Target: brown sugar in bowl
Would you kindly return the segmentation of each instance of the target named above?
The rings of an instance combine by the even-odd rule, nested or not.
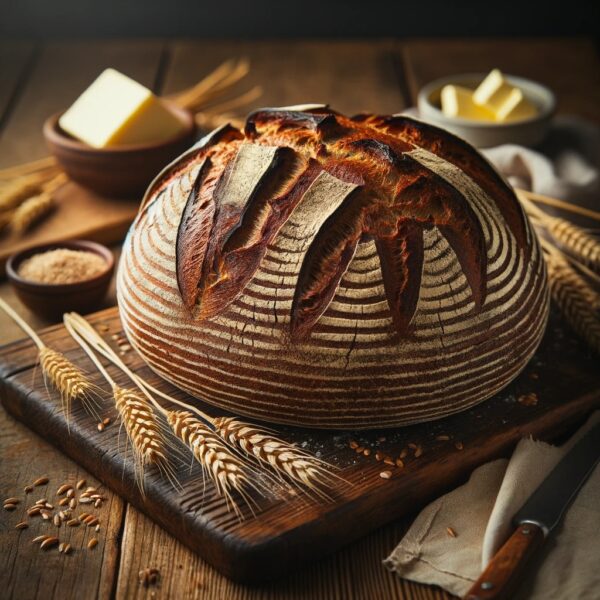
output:
[[[79,240],[73,240],[35,246],[17,253],[10,257],[6,266],[7,277],[13,286],[21,302],[36,314],[51,319],[59,318],[64,312],[75,311],[86,313],[98,306],[106,294],[111,281],[114,269],[114,258],[111,251],[106,247],[91,241]],[[19,268],[23,261],[35,255],[57,249],[67,249],[91,252],[101,257],[106,263],[105,270],[89,279],[77,282],[56,284],[35,282],[24,278],[19,274]]]
[[[155,142],[106,148],[94,148],[70,136],[59,127],[59,119],[63,113],[58,113],[48,118],[43,127],[44,136],[49,149],[70,178],[83,186],[106,196],[125,197],[135,197],[141,195],[159,171],[193,144],[196,132],[196,125],[192,114],[171,104],[170,109],[181,121],[184,127],[180,133],[168,139]]]

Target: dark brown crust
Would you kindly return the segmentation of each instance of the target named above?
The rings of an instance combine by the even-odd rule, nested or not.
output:
[[[490,197],[494,198],[499,210],[515,236],[520,248],[528,252],[529,243],[524,213],[515,194],[493,167],[468,143],[447,131],[406,116],[376,116],[360,115],[356,120],[401,137],[418,147],[423,148],[458,167],[473,179]]]
[[[463,141],[443,131],[405,117],[362,116],[350,119],[323,107],[309,111],[262,109],[249,115],[244,131],[247,142],[279,148],[271,165],[246,201],[221,206],[219,185],[202,178],[187,203],[177,237],[177,279],[184,303],[200,320],[216,316],[237,298],[252,278],[270,244],[319,172],[325,170],[336,178],[359,186],[326,221],[305,255],[294,294],[290,330],[292,341],[305,340],[331,301],[361,238],[374,238],[381,261],[384,287],[397,334],[406,334],[418,303],[423,257],[423,230],[436,226],[454,250],[469,285],[476,311],[486,299],[487,250],[481,223],[462,192],[406,153],[421,147],[458,166],[476,181],[494,200],[521,248],[528,248],[527,231],[522,211],[513,193],[488,163]],[[234,166],[232,147],[239,148],[239,135],[229,130],[230,142],[215,144],[207,155],[219,161],[217,173],[222,181]]]

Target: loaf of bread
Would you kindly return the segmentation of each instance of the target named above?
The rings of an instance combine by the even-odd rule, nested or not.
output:
[[[189,394],[230,412],[272,422],[323,428],[364,428],[389,427],[435,419],[465,409],[494,395],[520,372],[534,352],[545,329],[549,304],[544,262],[535,236],[512,190],[477,151],[450,133],[404,116],[362,115],[350,119],[321,104],[258,110],[249,116],[242,132],[227,125],[215,131],[165,169],[151,185],[125,243],[118,276],[118,298],[122,321],[131,343],[154,371]]]

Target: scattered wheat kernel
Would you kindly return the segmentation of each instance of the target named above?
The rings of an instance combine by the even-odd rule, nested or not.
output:
[[[36,537],[32,540],[32,543],[35,543],[42,542],[50,537],[51,536],[45,535],[41,535]]]
[[[41,510],[40,512],[43,519],[46,520],[50,520],[51,516],[51,513],[47,511]]]
[[[98,543],[98,542],[97,538],[93,538],[88,542],[87,546],[90,550],[96,547]]]
[[[403,448],[400,453],[399,456],[402,460],[403,459],[408,455],[408,449],[404,448]]]
[[[25,529],[29,527],[28,523],[24,521],[21,521],[15,525],[15,528],[21,530],[21,529]]]
[[[71,552],[72,548],[71,544],[70,543],[66,543],[65,548],[64,546],[63,552],[64,554],[68,554]]]
[[[87,522],[87,526],[89,527],[93,527],[95,525],[99,523],[98,518],[94,518]]]
[[[31,493],[33,490],[33,486],[29,485],[24,487],[24,492],[27,494]]]
[[[99,532],[100,530],[100,524],[96,524],[95,529],[94,528],[95,532]]]
[[[349,442],[349,446],[351,449],[355,449],[358,448],[359,444],[356,441],[352,440]]]
[[[97,425],[97,429],[100,433],[101,432],[104,430],[104,426],[103,423],[98,423]]]
[[[397,467],[402,468],[405,466],[403,461],[399,458],[397,459],[396,459],[395,463]]]
[[[447,435],[438,435],[437,437],[436,435],[436,440],[439,441],[446,441],[450,440],[450,437]]]
[[[71,509],[75,509],[77,505],[77,501],[75,498],[71,498],[69,502],[69,506]]]
[[[94,507],[96,508],[100,508],[102,504],[102,500],[100,499],[96,499],[96,501],[94,503]]]
[[[391,457],[387,456],[386,456],[383,461],[385,464],[393,466],[395,463],[393,459]]]
[[[4,500],[4,504],[10,503],[13,504],[19,504],[20,502],[21,501],[17,498],[15,497],[11,497]]]
[[[460,442],[455,442],[455,448],[458,450],[463,450],[464,447],[462,442],[458,441]]]
[[[40,498],[42,499],[38,499],[35,503],[36,505],[45,506],[46,502],[46,499],[44,498]]]
[[[366,448],[363,452],[363,453],[365,456],[369,456],[371,454],[371,450],[368,448]]]
[[[355,450],[355,451],[357,454],[361,454],[366,449],[362,446],[358,446]]]
[[[97,488],[95,487],[87,487],[84,493],[89,494],[95,493],[97,492]]]
[[[16,504],[8,503],[6,504],[4,504],[4,509],[8,511],[12,511],[16,509]]]
[[[62,498],[58,503],[59,506],[64,506],[68,505],[70,499],[68,498]]]
[[[120,338],[119,334],[115,334],[117,333],[111,335],[111,339],[116,341],[117,340]]]
[[[384,479],[390,479],[392,474],[391,471],[387,470],[385,471],[380,472],[380,477]]]
[[[66,522],[67,526],[72,527],[76,527],[80,526],[80,521],[77,519],[71,519]]]
[[[79,498],[79,503],[82,504],[87,504],[92,503],[92,499],[87,496],[83,496]]]
[[[62,553],[66,545],[66,542],[61,542],[59,545],[58,550],[61,554]]]
[[[423,453],[423,451],[422,447],[419,446],[415,451],[414,453],[414,457],[416,458],[420,457]]]
[[[55,515],[53,519],[53,524],[57,527],[59,528],[60,527],[62,522],[60,517],[58,516],[60,515]]]
[[[381,461],[383,458],[383,454],[379,451],[377,451],[375,455],[375,457],[377,461]]]
[[[75,490],[71,488],[66,493],[66,497],[70,499],[70,498],[74,497],[75,493]]]
[[[44,476],[35,480],[33,483],[34,486],[41,486],[45,485],[49,482],[49,478],[45,476]]]
[[[108,418],[103,419],[102,423],[103,423],[104,426],[107,426],[109,423],[110,425],[111,419],[107,417]]]
[[[35,507],[31,507],[27,512],[28,516],[32,517],[35,516],[39,515],[41,511],[41,508],[37,506],[33,506]]]
[[[57,496],[61,496],[65,494],[68,490],[72,489],[72,486],[69,484],[63,484],[63,485],[59,487],[56,493]]]
[[[451,527],[447,527],[446,532],[447,530],[448,535],[454,538],[458,537],[457,536],[456,532]]]
[[[82,479],[78,481],[76,485],[76,488],[80,490],[86,485],[86,480],[84,479]]]
[[[55,509],[54,508],[54,506],[50,503],[46,502],[44,505],[46,509],[51,510]]]
[[[59,540],[57,537],[49,537],[43,541],[42,542],[40,546],[41,549],[48,549],[58,544]]]
[[[79,521],[83,521],[83,519],[91,515],[88,514],[90,513],[84,512],[78,516]]]

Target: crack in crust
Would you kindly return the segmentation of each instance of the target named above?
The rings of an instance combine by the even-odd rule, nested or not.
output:
[[[361,240],[374,240],[380,261],[384,288],[397,336],[407,335],[417,308],[424,260],[423,230],[436,226],[453,249],[471,290],[475,311],[484,304],[486,295],[487,251],[482,225],[466,197],[458,189],[406,153],[421,147],[458,167],[493,199],[519,247],[528,256],[530,241],[525,218],[515,195],[495,171],[470,145],[446,132],[402,116],[386,117],[363,115],[350,119],[323,106],[306,111],[275,109],[262,109],[249,115],[243,134],[230,135],[199,151],[204,160],[183,212],[177,235],[177,280],[184,304],[198,320],[217,316],[240,295],[256,271],[269,245],[297,207],[304,202],[307,191],[323,172],[347,188],[338,207],[321,222],[303,259],[294,295],[290,325],[291,341],[306,341],[319,318],[329,306]],[[331,199],[322,197],[324,207]]]

